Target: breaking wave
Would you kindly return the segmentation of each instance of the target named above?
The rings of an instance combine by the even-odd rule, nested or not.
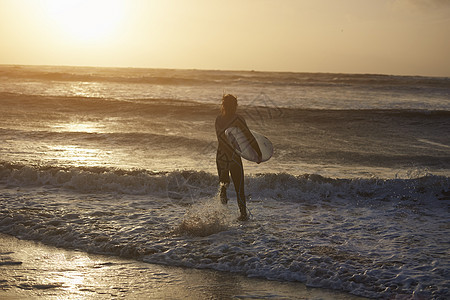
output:
[[[3,162],[0,165],[0,182],[9,186],[48,186],[67,189],[83,193],[102,192],[132,195],[152,195],[157,196],[166,195],[172,198],[183,198],[187,195],[198,197],[215,195],[217,191],[218,176],[203,171],[181,170],[166,172],[154,172],[142,169],[123,169],[103,167],[70,167],[15,164]],[[332,199],[336,200],[345,199],[358,202],[376,203],[377,201],[420,202],[424,205],[430,204],[435,200],[448,200],[450,196],[450,177],[427,175],[414,178],[384,179],[375,178],[371,179],[349,179],[329,178],[314,174],[294,175],[286,173],[264,173],[248,176],[246,180],[246,191],[252,199],[257,199],[263,197],[268,197],[282,201],[308,201]]]

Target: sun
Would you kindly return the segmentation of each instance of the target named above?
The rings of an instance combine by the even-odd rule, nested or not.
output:
[[[54,21],[55,25],[63,34],[67,35],[71,38],[84,42],[103,40],[114,35],[118,28],[124,12],[124,0],[46,0],[42,2],[50,18]]]

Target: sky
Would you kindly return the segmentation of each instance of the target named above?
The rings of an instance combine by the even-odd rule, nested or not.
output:
[[[450,0],[222,0],[0,0],[0,64],[67,65],[126,67],[276,71],[343,73],[359,73],[438,76],[450,77]]]

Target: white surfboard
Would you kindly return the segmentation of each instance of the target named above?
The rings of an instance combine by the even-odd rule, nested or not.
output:
[[[235,127],[231,127],[225,130],[225,134],[227,137],[230,143],[234,148],[237,153],[243,158],[253,162],[258,162],[258,155],[251,145],[250,142],[244,134],[239,128]],[[267,161],[272,157],[273,153],[273,146],[269,139],[262,135],[254,131],[250,130],[257,142],[259,146],[262,153],[262,158],[261,162]]]

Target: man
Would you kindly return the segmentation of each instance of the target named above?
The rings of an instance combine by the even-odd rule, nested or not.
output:
[[[230,182],[230,173],[235,188],[240,214],[239,220],[244,221],[248,219],[244,189],[244,175],[243,166],[241,158],[236,152],[228,140],[225,134],[225,130],[231,127],[237,127],[244,133],[253,148],[257,153],[259,159],[257,163],[261,162],[262,153],[255,139],[249,129],[243,117],[236,113],[237,107],[237,98],[231,94],[223,95],[221,107],[221,114],[217,116],[215,123],[215,128],[218,141],[218,146],[216,160],[220,184],[220,198],[223,204],[226,204],[228,200],[226,193],[227,188]]]

